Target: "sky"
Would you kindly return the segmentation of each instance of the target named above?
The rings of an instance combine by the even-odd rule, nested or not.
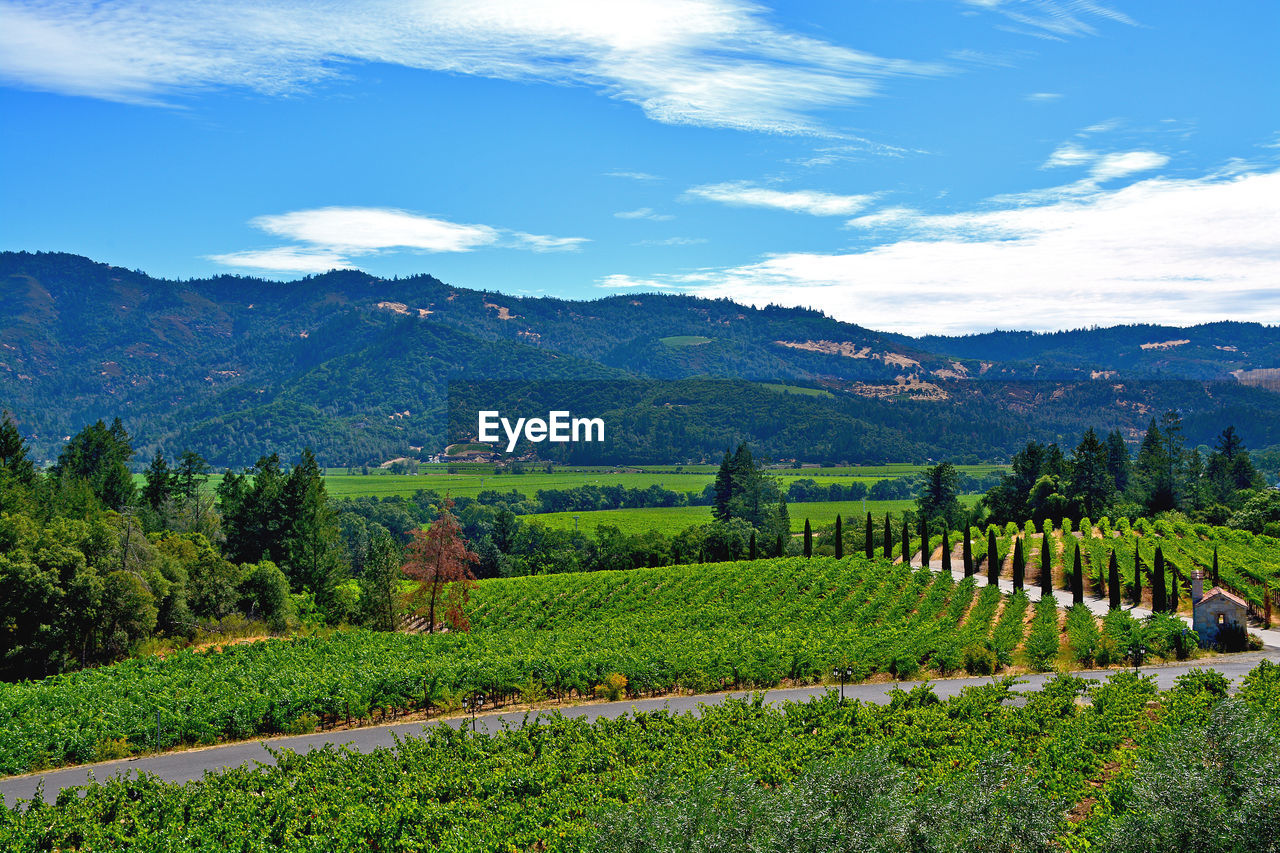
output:
[[[638,292],[683,293],[809,307],[869,328],[917,334],[1240,320],[1280,323],[1280,4],[1265,0],[859,0],[758,4],[725,0],[429,0],[96,2],[0,0],[0,250],[65,251],[171,279],[234,273],[283,280],[349,266],[383,277],[428,273],[461,287],[579,299]]]

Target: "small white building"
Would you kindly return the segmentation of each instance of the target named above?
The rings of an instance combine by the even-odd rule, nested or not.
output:
[[[1247,603],[1237,596],[1216,586],[1204,593],[1204,573],[1201,569],[1191,572],[1191,593],[1193,612],[1193,628],[1197,633],[1201,648],[1212,648],[1223,641],[1243,643],[1247,637]],[[1238,649],[1227,649],[1234,651],[1243,649],[1243,645]]]

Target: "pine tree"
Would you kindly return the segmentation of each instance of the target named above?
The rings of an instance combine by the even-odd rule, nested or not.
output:
[[[1165,578],[1165,570],[1164,559],[1161,547],[1156,545],[1154,560],[1152,596],[1153,600],[1153,611],[1157,613],[1165,612],[1167,605],[1166,597],[1167,589]]]
[[[965,578],[974,575],[974,566],[971,537],[971,529],[967,524],[964,529],[963,545],[962,550],[962,559]]]
[[[925,568],[929,568],[930,559],[930,555],[928,547],[929,539],[928,523],[922,515],[920,526],[920,534],[921,544],[920,548],[921,560],[921,566]]]
[[[732,473],[732,458],[728,450],[726,450],[714,481],[714,505],[713,514],[716,519],[726,522],[730,517],[730,502],[733,494]]]
[[[1040,584],[1040,589],[1043,598],[1053,594],[1052,580],[1052,545],[1048,533],[1042,533]]]
[[[840,559],[844,557],[843,548],[843,542],[842,519],[838,513],[835,522],[834,531],[835,541],[834,545],[836,558]]]
[[[171,472],[167,462],[162,452],[157,452],[145,473],[145,484],[142,491],[142,498],[152,509],[159,512],[171,498],[176,476]]]
[[[805,520],[803,538],[803,555],[807,558],[812,557],[812,531],[810,522],[807,517]]]
[[[871,560],[874,555],[874,548],[873,544],[874,536],[872,515],[869,511],[866,515],[864,549],[864,555],[867,560]]]
[[[1121,589],[1117,557],[1113,548],[1110,553],[1109,564],[1108,582],[1109,604],[1111,610],[1118,610],[1121,606]]]
[[[360,599],[364,624],[372,630],[385,631],[396,631],[398,621],[397,588],[402,576],[398,551],[389,533],[380,525],[371,525],[367,558],[358,582],[361,594]]]
[[[903,565],[909,565],[911,555],[912,551],[910,541],[910,526],[905,514],[902,521],[901,539],[901,556]]]
[[[1177,613],[1179,606],[1179,579],[1177,566],[1171,562],[1168,565],[1171,577],[1170,594],[1168,601],[1168,608],[1170,613]]]
[[[775,552],[776,550],[775,556],[780,557],[785,556],[785,545],[783,536],[780,532],[776,537]]]
[[[1218,547],[1215,543],[1213,555],[1212,572],[1212,586],[1215,587],[1219,586],[1219,566]]]
[[[749,543],[749,560],[755,561],[758,557],[757,548],[757,532],[753,529],[750,534]]]
[[[24,485],[33,485],[35,481],[34,465],[29,456],[27,445],[8,413],[4,412],[0,420],[0,469],[5,469],[18,482]]]
[[[1012,560],[1013,582],[1015,591],[1020,591],[1024,588],[1025,572],[1025,561],[1022,543],[1022,538],[1018,537],[1015,541],[1014,552]]]
[[[988,579],[988,585],[993,585],[998,584],[1001,568],[1001,560],[998,551],[998,545],[994,526],[988,528],[988,550],[987,557]]]
[[[949,530],[944,528],[942,544],[942,572],[950,577],[952,570],[952,563],[951,548],[949,540]]]
[[[1074,552],[1072,580],[1072,586],[1073,604],[1082,604],[1084,600],[1083,587],[1083,575],[1080,546],[1077,541]]]
[[[883,558],[886,560],[892,560],[892,537],[890,517],[887,512],[884,519],[883,542]]]
[[[1133,587],[1134,606],[1140,606],[1142,598],[1142,579],[1140,553],[1139,549],[1135,544],[1134,578]]]

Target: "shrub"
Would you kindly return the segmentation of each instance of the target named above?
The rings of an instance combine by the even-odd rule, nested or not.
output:
[[[1068,612],[1066,626],[1068,642],[1074,659],[1084,666],[1092,666],[1096,659],[1101,636],[1093,613],[1084,604],[1075,604]]]
[[[1141,665],[1146,657],[1147,646],[1142,624],[1127,611],[1117,609],[1109,612],[1103,619],[1103,629],[1104,641],[1108,642],[1115,650],[1116,660],[1123,660],[1135,666]]]
[[[1039,671],[1045,671],[1052,669],[1059,651],[1059,628],[1056,596],[1051,595],[1041,598],[1036,604],[1035,613],[1026,647],[1027,660],[1033,668]]]
[[[623,695],[626,689],[628,683],[625,676],[615,672],[605,677],[604,682],[596,689],[603,694],[608,701],[618,701]]]
[[[996,653],[984,643],[973,643],[964,648],[964,668],[970,675],[990,675],[995,672],[998,664]]]

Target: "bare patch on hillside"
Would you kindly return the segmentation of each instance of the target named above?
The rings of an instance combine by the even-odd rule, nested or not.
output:
[[[1146,350],[1168,350],[1191,343],[1189,339],[1181,339],[1159,342],[1155,342],[1145,343],[1140,345],[1141,349]]]
[[[484,302],[484,308],[489,309],[496,310],[498,318],[504,321],[508,321],[519,317],[521,315],[516,315],[512,314],[509,308],[492,303]]]
[[[849,387],[853,394],[871,398],[889,398],[906,397],[923,400],[946,400],[950,398],[946,391],[936,384],[924,381],[914,375],[899,375],[892,384],[855,383]]]

